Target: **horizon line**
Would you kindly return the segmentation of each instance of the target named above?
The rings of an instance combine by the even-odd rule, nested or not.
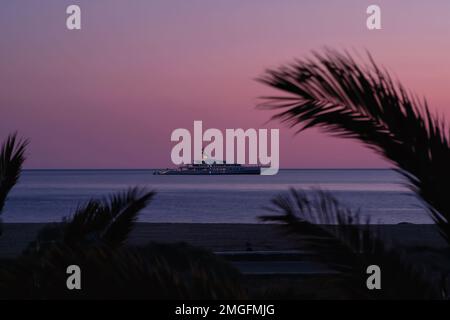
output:
[[[165,168],[24,168],[23,171],[120,171],[118,170],[127,171],[139,171],[154,170],[167,169]],[[335,167],[325,168],[321,167],[313,168],[304,168],[298,167],[300,168],[281,168],[278,170],[395,170],[395,168],[390,167],[378,168],[374,167],[360,168],[355,168]]]

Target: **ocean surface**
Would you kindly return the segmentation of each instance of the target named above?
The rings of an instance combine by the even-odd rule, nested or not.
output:
[[[392,170],[282,170],[275,176],[164,176],[153,175],[153,170],[25,170],[18,185],[12,191],[4,211],[3,222],[54,222],[61,221],[63,217],[70,216],[78,206],[91,198],[101,198],[113,192],[124,190],[131,186],[142,186],[158,192],[150,206],[143,210],[139,218],[140,222],[245,223],[258,223],[257,217],[268,213],[264,208],[270,204],[270,199],[276,195],[287,191],[290,187],[306,189],[319,188],[332,192],[337,198],[350,207],[360,209],[362,215],[370,216],[372,223],[394,224],[403,222],[416,223],[432,223],[421,204],[405,186],[403,178]]]

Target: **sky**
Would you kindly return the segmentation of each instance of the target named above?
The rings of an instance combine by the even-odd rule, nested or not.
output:
[[[345,0],[335,1],[215,0],[145,0],[141,1],[95,0],[78,1],[46,0],[36,1],[2,0],[0,6],[0,139],[15,131],[30,140],[26,168],[151,168],[171,166],[170,155],[174,143],[170,141],[171,132],[178,127],[193,130],[193,120],[202,120],[204,128],[280,128],[280,160],[282,168],[382,168],[390,166],[371,151],[356,142],[332,138],[313,129],[295,136],[293,131],[276,122],[267,122],[272,112],[255,109],[259,97],[271,93],[270,89],[255,81],[264,71],[309,55],[311,51],[327,47],[360,51],[369,50],[377,62],[385,66],[412,91],[427,98],[432,110],[450,118],[450,1],[383,1]],[[70,31],[66,29],[66,6],[77,3],[81,8],[82,30]],[[370,31],[366,28],[366,7],[377,3],[381,8],[382,30]]]

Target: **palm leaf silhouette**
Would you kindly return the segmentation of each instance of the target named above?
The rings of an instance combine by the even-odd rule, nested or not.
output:
[[[369,225],[369,220],[362,224],[358,212],[354,212],[344,206],[329,193],[322,191],[316,191],[309,195],[304,191],[291,189],[290,193],[280,195],[272,200],[272,206],[268,208],[274,214],[260,217],[263,221],[280,222],[291,232],[307,238],[302,238],[303,243],[317,254],[314,258],[341,272],[349,291],[359,299],[443,299],[442,294],[432,280],[430,275],[421,270],[410,267],[400,253],[386,245],[379,232]],[[382,289],[370,291],[366,286],[367,275],[366,270],[369,265],[378,265],[382,271]]]
[[[13,134],[8,136],[6,140],[3,144],[0,151],[0,236],[2,233],[2,222],[1,215],[9,193],[14,186],[18,181],[22,170],[22,166],[25,160],[25,150],[28,143],[28,140],[17,139],[17,134]]]
[[[155,192],[137,188],[132,188],[127,191],[115,194],[102,200],[91,200],[77,210],[73,216],[65,221],[65,226],[63,234],[64,242],[69,243],[84,241],[93,241],[97,240],[105,242],[112,246],[118,246],[124,243],[131,231],[140,211],[147,206],[155,194]]]
[[[23,163],[25,160],[25,151],[28,141],[17,138],[17,134],[12,134],[7,137],[1,148],[0,155],[0,215],[4,207],[8,194],[16,183],[18,182],[22,168]]]
[[[369,53],[369,62],[360,65],[347,53],[341,53],[327,49],[323,54],[314,53],[312,59],[300,60],[275,70],[269,70],[258,80],[283,92],[287,95],[264,97],[260,107],[279,110],[272,118],[287,123],[292,127],[300,125],[299,131],[313,127],[317,127],[336,136],[357,139],[393,163],[401,174],[406,177],[409,186],[424,202],[431,216],[448,242],[450,242],[450,201],[447,184],[450,179],[450,171],[448,167],[450,160],[449,130],[445,121],[432,115],[426,102],[409,93],[398,81],[394,81],[387,71],[377,66]]]

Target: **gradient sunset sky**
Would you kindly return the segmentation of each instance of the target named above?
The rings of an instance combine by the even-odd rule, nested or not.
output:
[[[450,1],[373,1],[205,0],[132,0],[126,1],[104,0],[69,1],[53,0],[32,1],[2,0],[0,6],[0,139],[15,131],[31,140],[26,168],[150,168],[170,166],[171,132],[178,127],[192,129],[193,120],[202,120],[205,128],[283,128],[277,122],[266,123],[272,113],[255,109],[259,96],[272,92],[254,80],[266,70],[308,55],[310,51],[327,47],[371,52],[376,60],[390,70],[409,88],[420,96],[426,96],[433,110],[450,119]],[[280,161],[282,167],[321,168],[387,167],[387,163],[357,143],[329,137],[313,130],[294,136],[291,130],[281,129]],[[79,4],[82,10],[82,31],[68,31],[65,26],[65,8],[71,4]],[[366,7],[371,4],[379,4],[382,10],[382,31],[369,31],[366,27]]]

